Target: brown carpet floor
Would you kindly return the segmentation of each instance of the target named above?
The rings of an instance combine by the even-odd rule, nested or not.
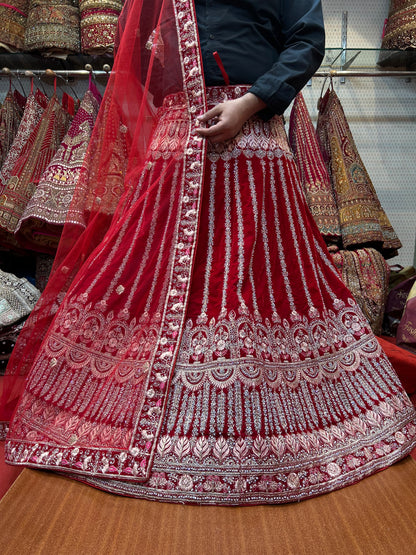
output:
[[[184,506],[124,498],[105,493],[58,475],[25,469],[0,503],[0,551],[1,555],[42,554],[138,554],[142,555],[175,554],[297,554],[398,554],[416,554],[416,463],[411,457],[357,484],[332,493],[296,504],[237,508]]]

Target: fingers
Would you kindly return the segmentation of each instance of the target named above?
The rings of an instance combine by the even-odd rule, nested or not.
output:
[[[222,110],[220,103],[213,108],[209,110],[204,114],[203,115],[198,117],[197,119],[202,122],[205,123],[214,118],[219,116]]]

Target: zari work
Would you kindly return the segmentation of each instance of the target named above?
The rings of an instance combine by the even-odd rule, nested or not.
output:
[[[16,91],[13,92],[9,90],[0,109],[0,166],[2,165],[10,149],[18,130],[23,113],[24,103],[26,99],[22,97],[22,95]]]
[[[123,0],[80,0],[81,28],[81,46],[82,52],[90,54],[98,54],[113,51],[118,19],[124,2]]]
[[[96,279],[80,280],[64,300],[36,362],[8,438],[7,457],[10,461],[63,471],[110,492],[151,499],[212,504],[242,504],[288,502],[308,497],[354,482],[401,457],[413,447],[416,430],[414,410],[362,314],[339,279],[303,197],[281,118],[266,123],[254,117],[228,146],[208,149],[206,175],[199,238],[187,312],[177,361],[169,377],[159,365],[151,369],[146,361],[148,351],[155,349],[162,306],[154,306],[154,291],[166,288],[168,276],[175,268],[173,257],[167,268],[160,266],[160,254],[167,246],[169,223],[178,201],[193,191],[178,194],[178,175],[183,163],[179,158],[171,181],[161,181],[148,198],[130,205],[127,220],[137,222],[133,230],[123,224],[94,256],[85,272]],[[165,101],[140,187],[145,187],[182,140],[187,108],[178,96]],[[222,97],[230,98],[243,92],[238,88],[208,89],[210,107]],[[134,273],[134,289],[145,287],[142,312],[133,305],[131,277]],[[169,291],[175,308],[180,309],[184,293],[180,279],[176,288]],[[149,279],[143,270],[152,253],[160,253]],[[188,256],[185,243],[176,245],[181,254],[178,270]],[[139,225],[145,218],[154,223],[144,236]],[[181,333],[179,320],[168,323],[173,334]],[[146,455],[155,444],[152,466],[147,465]],[[109,271],[112,276],[105,294],[101,287]],[[120,244],[128,244],[127,253],[120,253]]]
[[[388,19],[382,43],[382,49],[398,49],[403,50],[416,48],[416,2],[413,0],[391,0]]]
[[[31,134],[40,120],[42,114],[48,103],[47,97],[38,89],[35,93],[29,94],[18,130],[14,140],[1,167],[0,174],[0,193],[4,190],[13,170],[14,166]]]
[[[29,0],[10,0],[9,2],[0,4],[0,19],[1,23],[0,28],[0,47],[10,52],[15,52],[24,49],[24,38],[29,4]]]
[[[290,116],[289,137],[289,142],[293,152],[308,205],[321,233],[328,243],[337,243],[341,237],[340,225],[338,211],[330,178],[321,152],[313,125],[302,94],[300,92],[294,101]]]
[[[324,96],[320,101],[317,129],[317,136],[332,180],[337,202],[341,227],[343,248],[349,248],[363,246],[373,247],[380,251],[386,259],[396,255],[401,243],[381,205],[371,180],[359,155],[341,104],[338,97],[333,89],[329,88]]]
[[[249,86],[205,87],[194,2],[170,0],[158,4],[133,0],[120,16],[125,28],[91,141],[104,148],[87,151],[88,180],[81,171],[81,193],[89,195],[82,214],[86,227],[78,237],[79,225],[65,224],[50,280],[23,330],[9,365],[16,373],[19,401],[11,422],[5,452],[8,463],[58,471],[110,492],[155,500],[222,505],[280,503],[304,499],[353,483],[405,457],[416,444],[416,412],[357,304],[341,280],[306,203],[281,117],[248,119],[234,139],[213,146],[198,135],[199,116],[220,102],[240,98]],[[123,135],[128,157],[125,172],[110,148]],[[4,424],[14,408],[14,392],[5,399]],[[76,236],[76,244],[62,254],[61,243]]]
[[[89,89],[86,93],[66,135],[53,159],[44,172],[16,227],[15,233],[21,245],[29,249],[49,254],[54,254],[65,222],[87,148],[100,104],[101,96],[92,82]]]
[[[36,50],[43,52],[45,54],[55,55],[71,53],[80,51],[80,23],[79,4],[78,0],[31,0],[28,13],[27,25],[25,35],[25,49],[29,51]]]
[[[353,251],[343,250],[330,254],[343,281],[350,291],[368,320],[375,335],[381,335],[384,314],[384,310],[388,292],[389,278],[389,267],[381,254],[374,249],[368,248]]]
[[[32,196],[40,177],[58,148],[70,122],[70,116],[59,104],[58,98],[54,95],[50,100],[40,120],[27,141],[13,169],[12,174],[0,198],[0,245],[12,247],[19,247],[14,234],[20,218],[28,202]]]
[[[39,298],[40,292],[25,278],[20,278],[12,274],[0,270],[0,328],[14,324],[18,322],[23,318],[28,316]]]

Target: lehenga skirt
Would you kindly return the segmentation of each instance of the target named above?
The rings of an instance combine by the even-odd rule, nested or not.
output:
[[[73,361],[78,357],[79,371],[71,373],[61,360],[69,361],[69,342],[74,345],[74,335],[94,336],[105,322],[94,307],[94,326],[86,327],[78,318],[77,304],[87,303],[81,292],[93,289],[90,266],[89,285],[78,283],[69,302],[62,307],[29,380],[9,435],[6,458],[13,463],[49,468],[114,493],[153,500],[222,505],[281,503],[300,500],[352,484],[406,456],[415,444],[416,430],[415,411],[359,308],[340,279],[305,201],[281,116],[266,122],[253,116],[236,138],[222,145],[208,146],[198,240],[184,325],[176,330],[182,340],[170,380],[157,375],[146,391],[147,399],[155,395],[158,381],[165,382],[166,404],[158,403],[147,411],[148,421],[162,412],[151,473],[143,480],[140,475],[140,461],[131,459],[140,452],[131,442],[121,450],[120,435],[127,420],[133,418],[131,391],[125,381],[123,391],[108,388],[107,396],[97,395],[85,369],[89,362],[74,350]],[[186,121],[186,105],[174,96],[167,99],[151,147],[147,172],[163,171],[170,145],[182,139],[181,110]],[[142,253],[157,257],[156,231],[150,229],[145,239],[127,241],[129,271],[140,281]],[[173,178],[147,200],[147,211],[159,210],[164,197],[169,210],[175,201],[170,192]],[[222,88],[208,88],[208,105],[242,94],[240,87]],[[146,306],[151,307],[153,293],[166,282],[165,269],[156,267],[149,279]],[[121,275],[121,270],[97,257],[95,283]],[[94,447],[98,437],[109,437],[107,450]],[[182,291],[170,290],[180,304]],[[84,420],[87,413],[94,416],[94,426]],[[108,334],[107,343],[118,340],[115,334]],[[147,436],[139,421],[138,433]],[[109,248],[105,239],[102,251]],[[125,287],[117,285],[121,295]]]

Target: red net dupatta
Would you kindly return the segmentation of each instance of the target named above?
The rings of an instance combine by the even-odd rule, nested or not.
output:
[[[94,449],[114,448],[122,452],[126,477],[133,471],[144,478],[155,449],[155,444],[164,409],[166,391],[179,347],[178,327],[183,324],[197,239],[205,153],[205,143],[193,132],[198,124],[196,118],[207,110],[193,3],[181,0],[151,2],[127,1],[121,15],[117,54],[73,201],[78,220],[66,222],[48,285],[25,327],[14,350],[3,386],[3,421],[9,419],[21,390],[21,384],[32,367],[24,395],[39,406],[44,403],[41,382],[54,380],[58,392],[55,407],[67,424],[79,417],[84,431],[100,422],[101,432],[94,442]],[[168,117],[180,127],[179,140],[173,141],[154,132],[156,122]],[[84,374],[80,391],[70,393],[73,403],[66,402],[72,378]],[[92,408],[104,395],[109,412],[104,419]],[[90,407],[79,407],[79,401],[87,389]],[[172,112],[169,99],[174,100],[179,112]],[[128,398],[130,402],[120,411],[120,400]],[[143,241],[150,249],[142,249]],[[133,259],[135,272],[130,271]],[[127,449],[134,444],[134,453]]]

